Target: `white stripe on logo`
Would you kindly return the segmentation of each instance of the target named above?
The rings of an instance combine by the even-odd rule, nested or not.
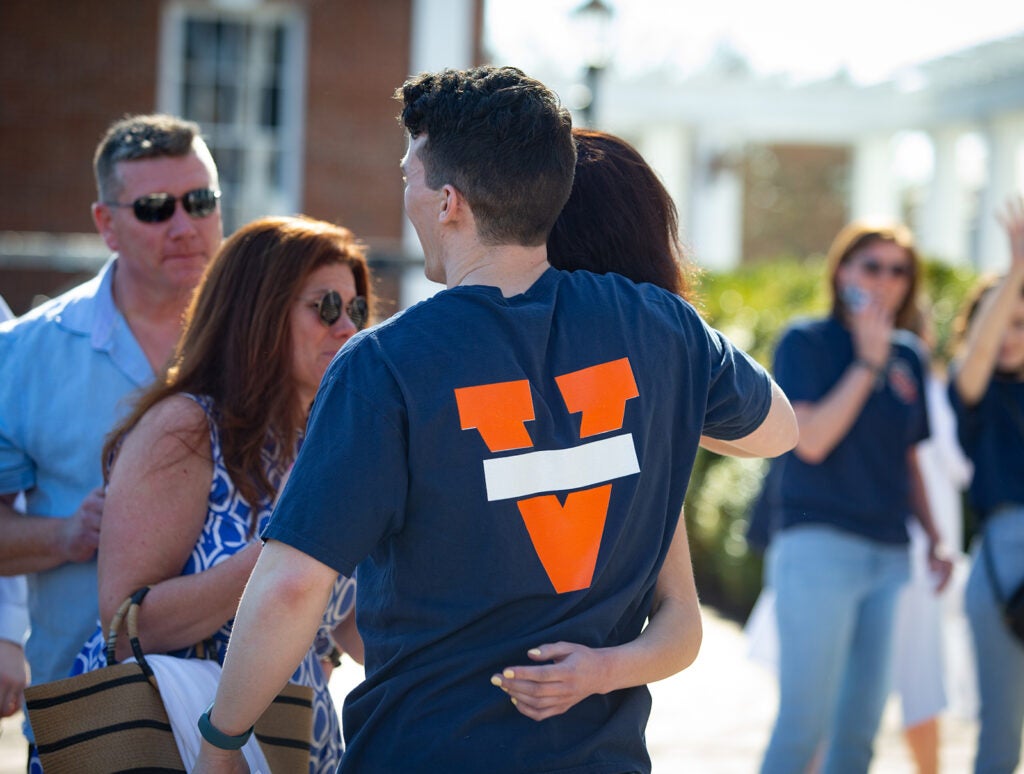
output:
[[[560,450],[538,451],[483,461],[485,479],[489,501],[522,497],[541,492],[555,492],[572,490],[638,473],[640,469],[631,433]]]

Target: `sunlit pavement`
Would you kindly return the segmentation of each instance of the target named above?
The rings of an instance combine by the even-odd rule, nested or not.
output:
[[[648,729],[648,743],[656,772],[694,772],[698,774],[749,774],[757,771],[773,725],[778,699],[776,679],[773,674],[747,657],[747,641],[738,625],[705,608],[703,646],[695,664],[679,675],[651,686],[654,705]],[[871,770],[872,774],[911,774],[916,770],[902,741],[898,701],[892,700],[886,710]],[[971,771],[976,727],[975,723],[945,716],[942,720],[941,771],[957,774]]]
[[[647,737],[655,772],[706,774],[749,774],[756,771],[774,719],[777,697],[775,678],[764,668],[750,661],[746,654],[747,645],[739,626],[718,616],[713,610],[704,608],[704,641],[697,662],[683,673],[651,686],[654,704]],[[900,733],[898,704],[889,702],[870,774],[913,774],[914,770]],[[976,729],[974,722],[952,717],[942,718],[942,771],[951,774],[970,772]],[[0,774],[22,774],[24,770],[24,740],[20,732],[20,715],[0,722]],[[331,680],[331,691],[339,705],[347,691],[361,679],[361,668],[346,658]]]

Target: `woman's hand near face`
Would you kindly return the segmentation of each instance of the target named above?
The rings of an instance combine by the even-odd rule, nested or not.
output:
[[[871,298],[860,310],[847,310],[846,321],[853,339],[854,359],[844,374],[826,395],[816,402],[798,401],[792,404],[799,426],[799,437],[794,453],[807,464],[820,464],[846,436],[858,418],[886,365],[890,354],[893,325],[892,316],[877,299]]]
[[[878,299],[870,298],[863,308],[858,311],[848,313],[856,357],[875,368],[884,368],[890,353],[893,322],[891,315],[882,305]]]

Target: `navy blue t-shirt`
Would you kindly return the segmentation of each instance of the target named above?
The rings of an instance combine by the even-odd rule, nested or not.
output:
[[[964,405],[951,377],[949,387],[950,402],[956,414],[959,441],[965,453],[974,464],[974,472],[969,491],[969,499],[981,521],[1000,505],[1024,505],[1024,382],[1007,380],[994,376],[978,405],[969,408]]]
[[[358,567],[357,621],[366,649],[366,679],[346,699],[343,725],[347,740],[342,772],[400,772],[649,771],[644,736],[651,698],[645,686],[590,697],[563,714],[537,723],[521,715],[489,678],[505,666],[528,663],[527,649],[562,640],[603,648],[636,639],[649,612],[653,588],[676,526],[701,432],[728,441],[750,434],[764,419],[772,402],[768,373],[705,324],[685,301],[651,285],[634,285],[620,276],[549,270],[524,294],[505,299],[495,287],[471,286],[449,289],[353,339],[332,363],[316,397],[305,442],[265,538],[282,540],[349,576]]]
[[[773,464],[780,467],[776,491],[779,526],[783,529],[807,523],[825,523],[882,543],[907,543],[906,518],[911,513],[909,472],[906,458],[908,449],[929,435],[924,383],[925,367],[918,340],[909,332],[895,331],[887,366],[850,430],[820,464],[808,464],[791,451]],[[796,323],[783,334],[775,354],[774,376],[792,403],[820,401],[835,386],[855,358],[851,333],[834,317]]]

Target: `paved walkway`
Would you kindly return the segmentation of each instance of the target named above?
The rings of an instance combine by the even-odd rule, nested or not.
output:
[[[749,774],[756,772],[774,717],[778,695],[774,678],[767,670],[746,658],[746,642],[739,627],[705,608],[705,635],[700,655],[693,667],[674,677],[651,686],[654,706],[648,729],[648,742],[656,772],[667,774],[690,772],[697,774]],[[976,727],[973,722],[947,716],[942,722],[942,771],[948,774],[965,774],[971,770]],[[915,774],[901,738],[898,707],[892,702],[886,711],[871,774]],[[0,774],[22,774],[24,741],[16,717],[0,722]],[[361,667],[347,660],[331,682],[332,691],[339,700],[361,676]]]
[[[687,670],[674,677],[651,686],[654,706],[648,729],[648,742],[656,772],[694,772],[698,774],[750,774],[757,771],[773,725],[778,700],[777,683],[773,674],[747,657],[747,642],[739,626],[705,608],[703,645],[697,661]],[[898,702],[893,701],[887,706],[870,774],[912,774],[916,771],[902,740]],[[974,722],[945,716],[942,720],[941,771],[951,774],[966,774],[971,771],[976,730]]]

